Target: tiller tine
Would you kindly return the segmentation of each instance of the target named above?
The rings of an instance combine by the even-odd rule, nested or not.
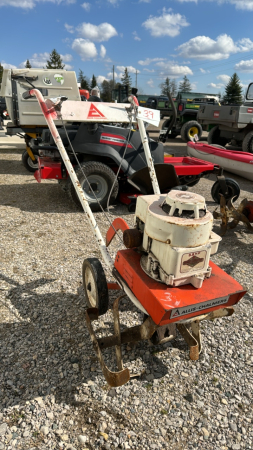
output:
[[[150,316],[145,315],[143,324],[128,328],[120,332],[119,308],[119,301],[126,295],[122,295],[115,300],[113,306],[114,328],[114,334],[101,338],[96,338],[91,322],[99,318],[98,309],[94,308],[89,308],[86,312],[86,320],[88,329],[92,339],[93,347],[100,363],[104,376],[109,386],[114,387],[122,386],[128,382],[131,376],[129,370],[123,368],[121,345],[123,344],[136,342],[149,339],[156,345],[170,341],[176,337],[176,327],[189,347],[189,355],[191,360],[198,360],[202,349],[200,329],[200,321],[205,320],[211,320],[232,315],[234,311],[233,307],[227,307],[213,311],[179,323],[171,323],[162,326],[156,325]],[[119,370],[116,373],[109,370],[104,361],[101,350],[115,346],[117,365]],[[132,376],[135,377],[140,375],[133,374]]]
[[[93,320],[97,320],[99,316],[97,308],[89,308],[86,312],[86,321],[87,325],[92,341],[94,350],[97,356],[101,366],[103,374],[109,386],[116,387],[126,384],[130,378],[130,373],[128,369],[123,369],[121,352],[120,339],[120,335],[114,335],[116,341],[119,341],[115,344],[116,350],[116,354],[117,362],[119,370],[118,372],[113,372],[109,370],[105,364],[100,347],[99,343],[96,337],[91,323]]]
[[[221,222],[220,235],[222,236],[227,232],[227,228],[232,229],[237,226],[239,222],[243,222],[247,227],[248,229],[252,231],[253,227],[248,219],[244,213],[247,207],[250,202],[245,198],[236,209],[233,204],[233,199],[229,199],[226,205],[226,199],[221,193],[220,205],[220,212],[214,211],[213,215],[215,219],[221,219],[222,223]],[[231,217],[233,221],[229,223],[228,222]]]
[[[92,308],[87,309],[86,314],[86,322],[92,341],[94,349],[100,363],[105,379],[110,386],[115,387],[123,385],[129,381],[130,377],[130,373],[128,369],[124,369],[123,365],[121,347],[122,344],[130,343],[150,339],[158,329],[158,332],[156,338],[156,343],[166,342],[175,338],[175,325],[171,324],[161,327],[157,326],[149,315],[141,325],[136,326],[120,331],[119,308],[119,301],[126,295],[122,295],[115,300],[113,306],[114,328],[114,334],[103,338],[96,338],[91,322],[99,318],[98,309]],[[110,371],[103,360],[102,350],[110,347],[115,347],[117,364],[119,371],[115,372]]]

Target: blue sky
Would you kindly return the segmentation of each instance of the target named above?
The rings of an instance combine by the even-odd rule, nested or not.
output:
[[[28,58],[33,67],[44,67],[51,51],[55,48],[61,55],[67,69],[76,71],[77,76],[80,68],[89,79],[94,74],[99,82],[112,78],[112,68],[114,67],[116,81],[120,81],[124,68],[128,67],[134,87],[137,79],[137,86],[142,93],[151,94],[160,94],[159,84],[167,77],[174,78],[179,83],[186,74],[196,92],[222,93],[231,75],[236,71],[244,88],[253,80],[253,0],[89,0],[85,1],[79,0],[0,0],[0,22],[1,26],[0,61],[3,66],[22,68]]]

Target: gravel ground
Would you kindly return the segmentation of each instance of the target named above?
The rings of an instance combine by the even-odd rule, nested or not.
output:
[[[123,387],[111,389],[107,386],[94,353],[85,323],[85,302],[81,277],[81,266],[84,258],[91,256],[101,257],[85,217],[66,197],[55,181],[39,183],[21,165],[21,150],[10,150],[0,146],[0,215],[1,219],[0,262],[0,362],[0,450],[25,449],[116,449],[225,450],[253,449],[252,376],[253,357],[252,346],[253,329],[252,320],[252,251],[253,235],[242,225],[226,233],[213,260],[249,290],[232,317],[202,324],[203,350],[199,361],[190,361],[186,345],[179,335],[173,342],[159,346],[153,346],[148,342],[123,347],[124,363],[133,373],[142,373]],[[121,312],[121,324],[131,326],[142,321],[141,313],[126,299]],[[205,196],[210,211],[215,207],[210,194],[211,180],[203,179],[192,190]],[[109,333],[112,328],[112,317],[110,309],[98,322],[97,333]],[[123,205],[116,205],[111,214],[122,215],[130,224],[134,218]],[[243,180],[241,197],[253,200],[252,183]],[[96,217],[104,235],[109,225],[102,215],[97,212]],[[109,349],[105,356],[111,368],[114,362]],[[117,292],[110,294],[111,306]],[[219,223],[215,222],[214,231],[219,232]],[[116,252],[117,243],[111,251]]]

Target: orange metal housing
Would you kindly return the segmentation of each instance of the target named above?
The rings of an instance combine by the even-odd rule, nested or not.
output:
[[[234,305],[240,300],[247,291],[235,280],[216,265],[210,261],[210,265],[212,269],[211,277],[204,280],[202,287],[198,290],[189,284],[178,287],[170,287],[162,283],[156,281],[145,274],[140,265],[140,254],[135,250],[129,249],[118,251],[114,265],[116,269],[127,284],[130,289],[157,325],[163,325],[185,319],[208,313],[214,310]],[[189,312],[188,306],[192,307],[193,312]],[[186,314],[183,314],[185,308],[187,308]],[[210,307],[212,300],[218,300],[212,303]]]

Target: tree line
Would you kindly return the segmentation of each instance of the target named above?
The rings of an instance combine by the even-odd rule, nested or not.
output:
[[[223,95],[219,94],[220,100],[222,104],[239,104],[243,103],[244,97],[243,88],[240,81],[238,76],[235,72],[231,77],[224,89]],[[164,82],[159,85],[161,91],[161,95],[164,95],[168,97],[168,93],[170,93],[174,99],[177,95],[178,91],[188,92],[192,92],[192,87],[190,81],[185,75],[181,83],[180,81],[178,88],[175,79],[170,79],[167,77]]]
[[[225,87],[224,95],[219,94],[222,104],[241,104],[244,98],[243,91],[238,75],[234,73]],[[174,99],[179,91],[190,92],[193,90],[190,82],[186,75],[185,75],[177,87],[177,81],[168,77],[159,85],[161,95],[168,96],[169,91]],[[128,86],[130,91],[132,84],[132,80],[127,68],[126,67],[121,78],[121,83],[116,83],[112,80],[105,80],[100,84],[101,96],[102,101],[111,101],[111,94],[113,89],[118,87],[119,85]],[[59,53],[54,49],[53,49],[46,63],[46,69],[64,69],[65,66]],[[90,80],[85,76],[83,70],[79,69],[78,80],[82,89],[90,90],[96,86],[97,86],[97,80],[94,74]],[[3,67],[0,62],[0,86],[1,84],[3,71]],[[28,58],[25,64],[25,68],[33,68]]]

